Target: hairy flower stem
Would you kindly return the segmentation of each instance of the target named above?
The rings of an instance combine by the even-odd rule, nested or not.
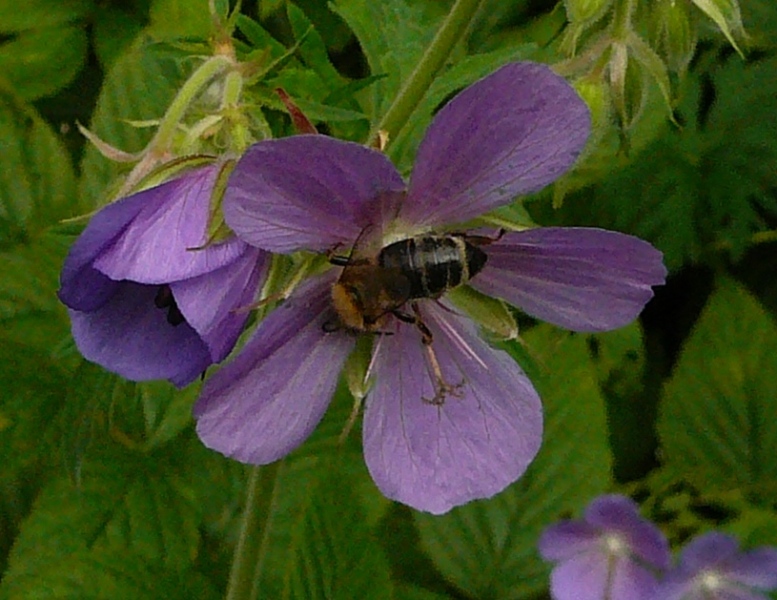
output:
[[[214,56],[203,63],[189,78],[182,86],[168,108],[150,145],[157,152],[163,152],[167,151],[172,142],[176,130],[191,103],[208,83],[216,76],[228,68],[231,63],[230,59],[224,56]]]
[[[454,47],[462,39],[482,1],[483,0],[457,0],[450,12],[414,70],[381,120],[373,129],[369,137],[369,144],[374,145],[381,130],[387,132],[389,141],[395,139],[423,98],[439,70],[449,57]]]
[[[272,512],[271,508],[275,497],[275,488],[278,475],[283,461],[277,461],[269,465],[253,467],[249,475],[243,519],[230,573],[225,600],[253,600],[260,597],[259,590],[262,569],[267,549],[267,526]]]

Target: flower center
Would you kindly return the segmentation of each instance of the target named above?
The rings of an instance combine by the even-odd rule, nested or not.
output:
[[[713,571],[703,571],[697,576],[698,588],[701,591],[706,591],[713,592],[723,588],[727,581],[717,573]]]
[[[603,545],[609,555],[616,557],[621,556],[625,556],[629,554],[629,545],[622,539],[620,535],[613,533],[606,533],[602,539]]]

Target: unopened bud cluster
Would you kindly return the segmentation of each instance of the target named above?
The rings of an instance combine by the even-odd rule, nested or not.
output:
[[[693,56],[699,37],[699,26],[706,19],[712,20],[729,42],[741,54],[740,43],[744,36],[738,0],[717,1],[713,0],[564,0],[568,21],[561,48],[570,58],[557,68],[565,76],[588,79],[583,87],[591,89],[592,81],[597,80],[608,89],[607,104],[624,136],[639,118],[645,106],[650,87],[656,84],[670,112],[673,104],[672,78],[684,75]]]

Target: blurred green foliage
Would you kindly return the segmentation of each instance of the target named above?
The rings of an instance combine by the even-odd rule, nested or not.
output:
[[[536,223],[604,226],[638,235],[662,250],[672,273],[638,325],[598,336],[573,335],[521,320],[524,344],[512,341],[507,348],[533,377],[546,405],[545,445],[523,479],[492,500],[474,502],[439,518],[416,513],[383,500],[368,476],[355,432],[342,445],[337,441],[352,404],[344,385],[315,435],[280,465],[272,487],[257,487],[267,506],[255,577],[266,598],[535,598],[546,589],[548,569],[536,556],[536,537],[549,522],[578,513],[594,495],[626,483],[669,531],[723,526],[753,544],[777,544],[777,380],[775,312],[777,308],[777,9],[770,0],[736,2],[681,2],[694,41],[665,38],[676,34],[639,1],[632,16],[634,33],[654,42],[671,84],[672,122],[657,79],[643,63],[626,127],[602,70],[581,71],[564,40],[565,8],[575,11],[577,57],[607,31],[610,2],[487,1],[388,152],[405,174],[432,114],[458,90],[512,59],[552,62],[580,84],[598,85],[597,132],[580,168],[555,189],[555,207],[547,191],[525,201]],[[206,0],[29,0],[23,4],[0,0],[0,465],[0,598],[54,598],[222,598],[238,539],[248,470],[203,448],[193,433],[190,412],[199,384],[178,392],[165,383],[127,383],[80,359],[70,337],[67,313],[55,296],[62,260],[88,214],[104,203],[126,168],[103,157],[77,133],[77,122],[129,153],[142,149],[154,131],[135,124],[160,118],[198,56],[209,53],[213,25]],[[294,131],[273,89],[282,86],[323,132],[360,142],[386,110],[444,20],[452,2],[409,0],[378,1],[243,2],[235,43],[242,57],[262,57],[267,70],[245,93],[278,137]],[[702,517],[701,505],[727,507]]]

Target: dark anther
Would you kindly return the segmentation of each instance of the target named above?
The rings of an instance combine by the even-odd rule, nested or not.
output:
[[[163,309],[167,309],[167,322],[173,326],[177,326],[185,322],[185,318],[178,307],[169,285],[160,286],[154,299],[154,303],[157,308]]]

